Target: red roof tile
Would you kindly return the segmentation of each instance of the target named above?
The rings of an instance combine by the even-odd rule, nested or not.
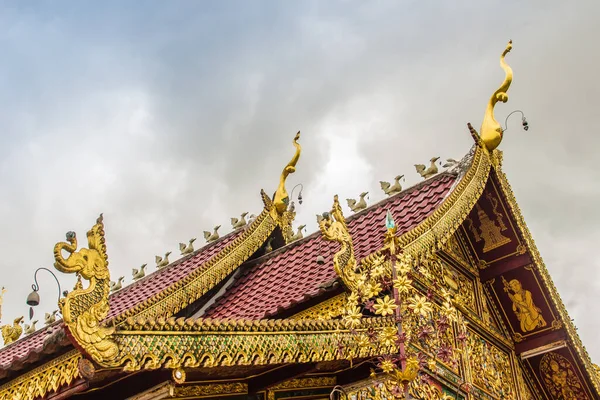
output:
[[[204,316],[212,318],[236,318],[259,319],[273,315],[279,310],[287,308],[319,293],[322,284],[329,282],[337,277],[332,267],[332,259],[340,244],[324,240],[319,232],[277,251],[244,270],[227,290],[207,311]],[[449,191],[456,178],[448,174],[441,174],[435,177],[371,207],[347,219],[348,228],[353,238],[356,256],[360,259],[382,247],[382,239],[386,229],[384,224],[386,211],[390,210],[398,227],[398,236],[414,227],[434,211]],[[316,264],[317,254],[322,254],[326,261],[323,265]]]
[[[23,338],[4,347],[0,352],[0,369],[7,369],[10,367],[14,367],[18,364],[26,362],[32,362],[36,361],[38,357],[34,357],[33,354],[41,355],[44,350],[46,350],[44,344],[45,340],[63,328],[63,323],[60,321],[43,328],[39,329],[35,332]]]

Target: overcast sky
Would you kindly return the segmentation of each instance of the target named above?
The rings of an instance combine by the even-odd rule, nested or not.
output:
[[[203,245],[202,232],[220,223],[224,234],[230,230],[229,218],[245,211],[260,212],[260,188],[274,192],[281,170],[293,153],[291,138],[301,129],[302,157],[287,189],[302,182],[304,202],[296,219],[315,231],[314,214],[330,208],[334,193],[345,199],[369,190],[371,203],[384,197],[377,182],[405,173],[407,186],[420,181],[413,166],[434,156],[460,158],[472,145],[466,121],[479,127],[488,98],[504,77],[497,60],[508,39],[514,39],[514,48],[507,58],[515,73],[507,104],[496,107],[499,122],[515,108],[525,111],[532,129],[522,132],[518,117],[511,119],[503,144],[505,169],[528,224],[565,303],[594,361],[600,362],[600,342],[596,341],[600,322],[595,305],[600,303],[600,260],[595,253],[600,239],[600,174],[596,163],[600,142],[597,122],[600,86],[597,75],[600,1],[500,1],[471,2],[380,1],[264,2],[136,1],[0,2],[0,230],[2,283],[8,290],[4,299],[2,323],[27,313],[25,302],[36,267],[53,267],[52,247],[73,229],[82,240],[100,212],[104,213],[111,274],[131,280],[131,269],[147,262],[154,271],[154,256],[169,250],[178,255],[177,244],[194,236]],[[41,272],[42,306],[36,311],[43,326],[43,312],[56,308],[56,287],[51,277]],[[64,287],[71,290],[72,281],[61,276]]]

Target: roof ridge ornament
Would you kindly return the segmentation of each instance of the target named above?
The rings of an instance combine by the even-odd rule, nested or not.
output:
[[[103,217],[101,213],[94,226],[87,232],[88,248],[77,249],[77,240],[75,232],[67,232],[66,241],[57,243],[54,248],[55,268],[64,273],[74,273],[78,276],[75,288],[64,298],[59,300],[59,306],[69,334],[81,348],[95,360],[100,363],[114,359],[119,353],[117,345],[111,338],[116,328],[103,326],[102,322],[107,316],[109,309],[109,286],[110,278],[104,233]],[[89,281],[88,287],[84,289],[81,278]],[[69,253],[67,258],[63,257],[62,251]]]
[[[501,126],[496,120],[494,116],[494,108],[498,101],[505,103],[508,101],[508,97],[507,92],[512,82],[513,76],[512,68],[505,62],[505,57],[512,49],[512,40],[509,41],[500,58],[500,64],[505,73],[505,78],[500,86],[492,95],[488,103],[480,131],[479,139],[481,144],[490,152],[491,152],[499,146],[503,137],[503,130]]]
[[[301,151],[301,145],[297,142],[300,137],[300,131],[298,131],[293,139],[293,143],[296,149],[296,151],[294,155],[290,161],[283,170],[281,174],[278,188],[274,195],[273,199],[273,203],[277,212],[282,215],[287,209],[289,204],[289,196],[286,190],[285,185],[288,175],[294,173],[296,170],[295,166],[300,157]]]

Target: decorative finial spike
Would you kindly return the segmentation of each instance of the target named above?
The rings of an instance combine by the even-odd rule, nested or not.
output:
[[[513,76],[512,68],[505,62],[505,57],[512,49],[512,40],[510,40],[507,45],[500,58],[500,64],[505,72],[505,78],[501,85],[492,95],[488,103],[480,131],[480,137],[483,144],[490,152],[497,148],[501,142],[503,137],[503,130],[501,126],[496,120],[494,116],[494,107],[498,101],[505,103],[508,101],[508,97],[507,92],[512,82]]]
[[[395,223],[392,215],[390,211],[388,210],[387,209],[386,216],[386,227],[388,230],[391,229],[395,228]]]
[[[273,201],[276,211],[280,214],[284,213],[287,209],[289,202],[289,197],[285,187],[285,183],[288,175],[295,172],[296,168],[295,167],[300,157],[301,151],[301,147],[297,140],[300,138],[300,131],[298,131],[294,138],[293,143],[296,149],[295,154],[287,165],[283,170],[281,174],[278,188],[273,198]]]

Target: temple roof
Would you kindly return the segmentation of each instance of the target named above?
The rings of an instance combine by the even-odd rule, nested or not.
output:
[[[262,318],[271,316],[317,295],[324,290],[321,285],[336,278],[331,262],[335,244],[323,240],[318,232],[249,263],[226,291],[206,312],[205,317],[250,318]],[[398,219],[398,235],[405,233],[429,216],[445,197],[456,180],[456,174],[442,173],[380,202],[348,218],[350,230],[357,239],[356,251],[360,258],[381,247],[381,236],[385,228],[383,224],[386,210],[390,209]],[[110,295],[109,319],[125,315],[136,307],[142,307],[155,297],[159,297],[197,271],[202,271],[203,266],[245,231],[242,229],[231,233],[197,250],[190,255],[172,262],[169,266],[154,272]],[[0,379],[9,370],[21,369],[25,364],[35,362],[45,355],[54,353],[57,348],[44,345],[50,337],[62,331],[63,325],[61,320],[52,325],[39,329],[32,334],[24,337],[0,350],[0,371]],[[319,253],[319,244],[326,261],[322,266],[314,261]],[[62,345],[68,345],[69,341],[64,341]]]
[[[320,294],[324,290],[323,285],[337,278],[336,274],[332,267],[332,257],[335,252],[336,244],[326,240],[317,232],[303,239],[277,250],[258,259],[242,270],[233,283],[206,312],[204,317],[215,318],[236,318],[259,319],[270,317]],[[432,213],[448,193],[456,179],[456,175],[443,173],[414,186],[347,218],[348,227],[355,241],[356,257],[363,258],[382,247],[381,238],[386,230],[384,223],[387,209],[394,214],[398,228],[397,235],[400,236],[421,222]],[[319,253],[325,257],[325,263],[320,265],[315,261]]]

